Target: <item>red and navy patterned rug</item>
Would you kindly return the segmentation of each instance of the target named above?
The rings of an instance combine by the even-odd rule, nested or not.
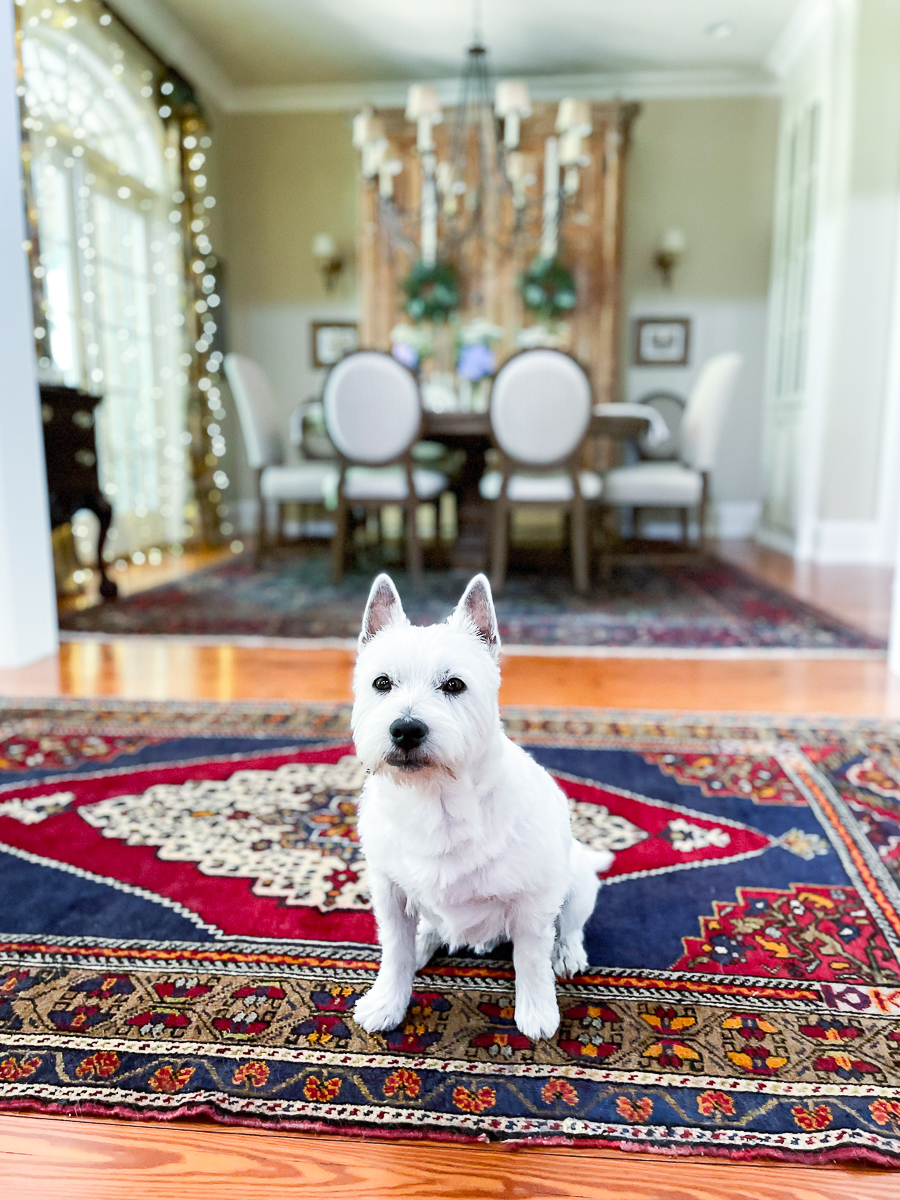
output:
[[[496,605],[501,639],[505,644],[605,648],[651,653],[677,650],[774,652],[789,650],[824,656],[883,654],[886,644],[718,559],[665,552],[648,561],[617,562],[586,598],[574,595],[565,561],[550,559],[543,570],[513,570]],[[61,627],[69,632],[107,635],[144,634],[215,637],[322,638],[356,639],[372,577],[386,565],[374,556],[348,573],[339,587],[330,584],[327,554],[303,547],[271,555],[260,569],[246,555],[118,601],[61,613]],[[429,624],[447,617],[473,572],[456,570],[428,571],[422,590],[415,594],[402,570],[389,566],[403,595],[406,611],[415,624]]]
[[[375,977],[378,953],[354,819],[361,774],[348,737],[346,708],[62,702],[0,710],[0,1108],[162,1119],[203,1115],[224,1122],[388,1136],[596,1144],[667,1152],[815,1160],[856,1156],[896,1165],[900,1155],[900,731],[877,723],[714,716],[689,718],[513,709],[506,726],[558,778],[571,800],[574,829],[585,842],[617,852],[586,933],[591,969],[559,987],[562,1022],[557,1037],[533,1045],[512,1022],[513,980],[509,956],[436,958],[420,976],[405,1022],[391,1034],[368,1036],[352,1020],[352,1005]]]

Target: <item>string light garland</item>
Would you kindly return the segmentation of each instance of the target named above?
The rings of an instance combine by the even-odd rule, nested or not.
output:
[[[34,311],[35,346],[41,378],[104,395],[97,435],[101,484],[116,513],[109,543],[113,558],[128,552],[133,562],[160,561],[160,546],[180,554],[185,542],[218,542],[234,533],[227,519],[224,420],[221,378],[219,264],[208,233],[213,205],[207,177],[211,136],[190,85],[168,66],[100,0],[15,0],[24,184]],[[70,205],[75,237],[67,242],[60,234],[59,197]]]
[[[192,348],[187,411],[191,461],[195,493],[195,517],[205,541],[215,543],[233,532],[223,494],[231,483],[220,462],[227,452],[222,426],[225,416],[220,385],[223,354],[216,346],[221,340],[217,316],[221,301],[218,284],[219,261],[214,252],[208,235],[209,215],[216,202],[208,190],[207,163],[212,141],[205,121],[190,84],[171,69],[159,84],[160,114],[178,139],[182,186],[174,198],[179,205],[184,242],[186,293],[185,316],[187,341]]]

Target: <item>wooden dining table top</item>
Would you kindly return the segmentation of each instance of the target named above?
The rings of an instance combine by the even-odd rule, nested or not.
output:
[[[490,438],[492,433],[488,412],[433,412],[425,409],[423,413],[422,433],[428,437]],[[594,413],[591,418],[590,431],[591,435],[619,439],[638,437],[647,430],[650,420],[630,415],[617,416],[607,412],[602,414]]]

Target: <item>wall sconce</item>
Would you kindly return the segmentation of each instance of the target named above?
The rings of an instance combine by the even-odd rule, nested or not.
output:
[[[687,247],[687,241],[685,233],[679,228],[670,228],[662,235],[654,257],[654,263],[661,272],[665,286],[670,288],[672,284],[672,272],[681,259]]]
[[[322,274],[325,287],[327,291],[332,291],[344,266],[343,256],[339,253],[337,245],[333,236],[326,233],[319,233],[314,238],[312,244],[312,253]]]

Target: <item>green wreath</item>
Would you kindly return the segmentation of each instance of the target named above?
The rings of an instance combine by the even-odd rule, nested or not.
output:
[[[418,260],[402,285],[407,298],[405,310],[409,317],[416,322],[424,320],[437,321],[445,320],[458,306],[459,301],[455,270],[447,263],[438,263],[430,266]]]
[[[521,295],[526,308],[546,318],[555,318],[575,308],[577,299],[574,279],[570,271],[557,259],[538,257],[522,278]]]

